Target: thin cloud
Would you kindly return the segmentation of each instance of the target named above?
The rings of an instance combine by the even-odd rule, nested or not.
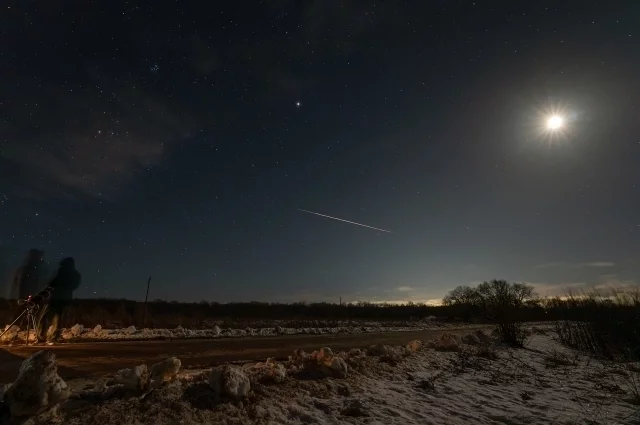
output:
[[[636,281],[632,279],[622,279],[615,275],[602,275],[597,282],[525,282],[535,288],[538,293],[543,297],[565,296],[572,293],[594,292],[603,292],[620,291],[624,292],[631,291],[636,291],[640,289],[640,284]]]
[[[614,262],[602,261],[594,261],[596,262],[584,263],[583,262],[582,266],[587,267],[615,267],[616,264]]]
[[[400,286],[396,288],[396,291],[403,292],[409,292],[413,290],[413,288],[409,286]]]
[[[363,301],[365,302],[369,302],[372,304],[381,304],[398,305],[402,305],[411,303],[416,304],[424,304],[430,306],[438,306],[442,305],[442,299],[423,299],[412,299],[406,300],[408,299],[396,300],[383,300]],[[357,300],[353,302],[358,302]]]
[[[541,297],[547,297],[565,296],[569,293],[578,292],[585,289],[589,285],[585,282],[524,282],[534,287],[534,288]]]
[[[26,85],[24,98],[37,98],[39,107],[26,107],[15,101],[7,119],[0,124],[4,139],[0,148],[0,168],[11,171],[11,176],[3,181],[6,191],[16,196],[35,198],[79,199],[90,198],[111,199],[117,196],[126,184],[137,176],[163,161],[170,147],[191,137],[191,130],[197,128],[197,120],[176,101],[155,97],[141,88],[100,75],[96,75],[92,72],[83,73],[87,86],[95,87],[102,96],[96,96],[78,88],[74,90],[55,81],[47,81],[47,89],[36,90]]]
[[[565,269],[574,268],[603,267],[615,267],[616,263],[609,261],[594,261],[590,262],[577,263],[561,262],[552,262],[535,265],[534,268],[538,269],[567,268]]]
[[[539,269],[559,268],[560,267],[568,267],[570,263],[562,262],[548,262],[550,263],[546,263],[535,265],[534,268]]]

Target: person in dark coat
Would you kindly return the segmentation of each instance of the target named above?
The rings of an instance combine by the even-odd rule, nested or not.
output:
[[[63,318],[64,313],[71,303],[73,296],[73,292],[79,288],[81,281],[81,276],[75,267],[75,262],[73,258],[69,257],[61,261],[57,274],[48,285],[54,290],[49,304],[45,305],[42,312],[39,329],[40,337],[37,339],[42,340],[46,339],[48,343],[54,342],[58,336],[58,329]]]
[[[36,249],[30,249],[26,259],[22,266],[17,269],[13,276],[11,288],[10,298],[17,299],[26,299],[29,295],[33,295],[39,291],[40,287],[40,281],[43,274],[44,264],[44,251]]]

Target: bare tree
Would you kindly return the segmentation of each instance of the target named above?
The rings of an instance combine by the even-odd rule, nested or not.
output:
[[[514,346],[523,346],[525,341],[526,335],[522,321],[521,313],[522,309],[536,301],[538,297],[533,287],[523,283],[511,283],[504,280],[494,280],[487,282],[482,282],[476,289],[480,301],[484,312],[489,319],[496,323],[496,329],[503,341]]]
[[[468,286],[459,286],[449,292],[443,299],[443,303],[445,306],[458,305],[478,305],[479,301],[479,295],[476,289]]]

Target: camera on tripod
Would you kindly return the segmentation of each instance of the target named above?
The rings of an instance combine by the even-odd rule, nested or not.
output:
[[[53,287],[49,286],[34,295],[29,295],[26,299],[18,300],[19,305],[25,305],[32,308],[37,306],[38,307],[48,304],[52,296],[54,289]]]
[[[18,305],[25,307],[21,314],[9,325],[0,334],[0,338],[12,328],[16,323],[20,322],[20,328],[26,319],[26,332],[25,341],[28,345],[30,340],[29,337],[30,331],[33,331],[35,337],[35,341],[38,342],[38,333],[39,319],[36,315],[42,307],[46,305],[50,302],[54,289],[54,288],[50,286],[33,295],[29,295],[27,298],[18,300]]]

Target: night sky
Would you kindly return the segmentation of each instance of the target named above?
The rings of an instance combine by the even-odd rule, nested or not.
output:
[[[31,247],[45,250],[51,273],[62,256],[74,256],[84,281],[76,296],[143,299],[147,276],[153,276],[150,298],[185,301],[339,301],[424,301],[438,299],[455,286],[496,278],[530,282],[544,295],[608,285],[635,286],[640,270],[640,3],[629,1],[399,1],[126,2],[112,0],[65,2],[15,1],[3,4],[0,21],[0,273],[4,283]],[[561,116],[565,125],[551,133],[544,128],[551,113]],[[310,211],[390,231],[384,232],[300,211]]]

